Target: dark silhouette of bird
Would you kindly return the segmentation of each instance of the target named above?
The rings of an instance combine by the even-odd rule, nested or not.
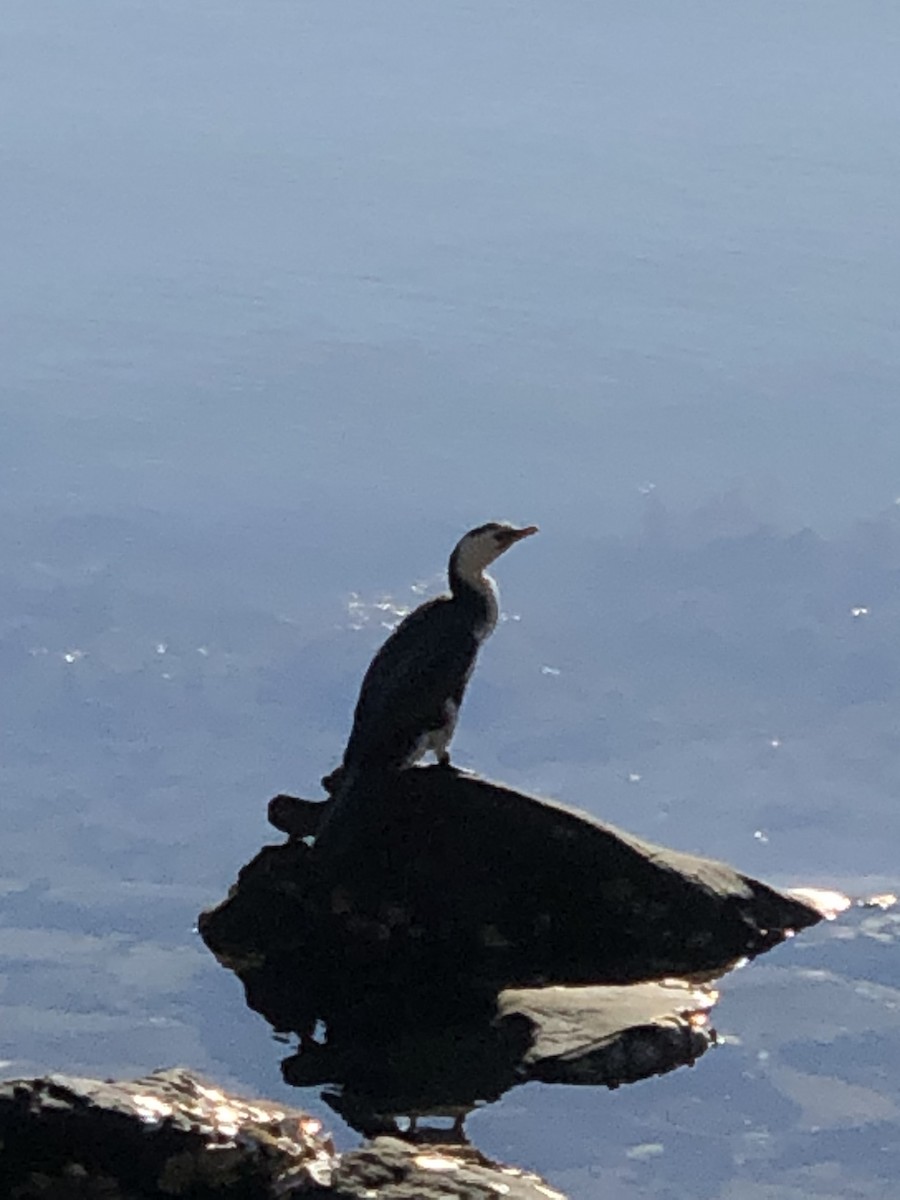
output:
[[[449,593],[428,601],[404,618],[375,656],[364,677],[342,765],[321,781],[328,791],[344,790],[352,776],[363,771],[399,771],[414,764],[430,750],[441,765],[449,765],[449,749],[463,698],[480,647],[494,629],[498,618],[498,594],[495,582],[485,573],[488,566],[515,543],[537,532],[535,525],[520,528],[504,523],[490,522],[469,531],[459,541],[448,560]]]

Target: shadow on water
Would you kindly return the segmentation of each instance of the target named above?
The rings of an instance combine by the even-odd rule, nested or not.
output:
[[[466,1114],[526,1082],[616,1087],[694,1063],[716,1039],[708,1016],[717,999],[712,980],[847,906],[843,896],[783,893],[716,862],[658,848],[563,806],[444,768],[416,768],[387,782],[362,781],[338,801],[315,803],[281,795],[270,803],[270,820],[289,835],[285,844],[265,847],[243,870],[225,902],[200,916],[200,933],[218,958],[241,978],[249,1004],[280,1033],[298,1035],[297,1049],[282,1064],[285,1081],[298,1087],[327,1086],[323,1099],[364,1135],[389,1132],[446,1143],[463,1141]],[[453,1118],[452,1130],[420,1129],[420,1118]]]

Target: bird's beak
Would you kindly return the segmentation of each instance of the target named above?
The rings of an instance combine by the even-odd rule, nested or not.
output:
[[[508,544],[511,545],[527,537],[539,532],[538,526],[531,526],[509,531],[507,535],[508,539]]]

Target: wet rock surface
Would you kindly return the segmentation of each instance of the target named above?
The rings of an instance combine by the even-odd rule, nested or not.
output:
[[[185,1071],[174,1068],[131,1081],[115,1082],[59,1075],[0,1083],[0,1138],[3,1174],[9,1200],[68,1200],[72,1197],[116,1198],[178,1196],[202,1198],[221,1195],[247,1197],[276,1195],[276,1188],[297,1185],[321,1187],[329,1182],[335,1156],[331,1141],[321,1134],[319,1122],[296,1109],[233,1096]]]
[[[422,1145],[392,1137],[377,1137],[365,1146],[342,1157],[334,1175],[329,1195],[341,1200],[427,1200],[440,1197],[444,1200],[496,1200],[500,1196],[511,1200],[565,1200],[563,1194],[550,1187],[536,1175],[513,1167],[498,1165],[470,1146]]]
[[[60,1076],[0,1082],[0,1186],[4,1200],[160,1200],[164,1198],[264,1200],[302,1195],[337,1200],[406,1200],[454,1197],[493,1200],[498,1194],[521,1200],[561,1196],[532,1174],[494,1163],[470,1147],[426,1145],[380,1137],[359,1149],[339,1156],[317,1121],[298,1110],[228,1094],[183,1070],[173,1069],[132,1081],[118,1082]]]

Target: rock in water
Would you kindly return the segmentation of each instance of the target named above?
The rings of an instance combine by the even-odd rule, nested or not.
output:
[[[503,988],[539,986],[547,983],[627,984],[671,976],[693,978],[719,974],[737,961],[767,951],[791,933],[822,920],[820,909],[716,862],[652,845],[565,806],[442,768],[418,768],[401,773],[383,784],[360,788],[329,813],[323,836],[310,848],[300,839],[266,849],[243,870],[228,900],[201,916],[201,932],[211,949],[228,963],[267,971],[297,994],[318,980],[326,998],[334,981],[343,996],[355,970],[364,971],[372,988],[410,987],[426,996],[444,991],[448,980],[464,992],[494,995]],[[302,828],[306,832],[314,825],[309,802],[299,801]],[[279,824],[290,826],[290,798],[279,797]]]
[[[61,1076],[0,1082],[0,1175],[4,1200],[170,1200],[174,1197],[203,1200],[286,1200],[287,1196],[342,1200],[414,1197],[418,1200],[492,1200],[500,1194],[512,1200],[566,1200],[532,1173],[499,1165],[468,1147],[442,1146],[439,1150],[384,1137],[341,1155],[320,1131],[319,1122],[294,1108],[232,1095],[178,1068],[130,1081],[109,1081]]]
[[[285,1078],[299,1086],[338,1082],[344,1090],[332,1100],[351,1123],[368,1134],[385,1127],[386,1114],[462,1111],[528,1079],[618,1085],[695,1060],[714,1036],[705,1017],[716,996],[696,986],[823,918],[820,909],[715,862],[653,846],[569,808],[444,768],[418,768],[378,781],[370,777],[336,801],[319,806],[280,795],[269,808],[274,824],[294,835],[282,846],[267,846],[242,871],[227,900],[200,917],[200,932],[209,946],[244,982],[248,1003],[280,1030],[301,1034],[301,1050],[284,1062]],[[693,980],[693,985],[663,983],[672,977]],[[326,1041],[312,1035],[323,1022]]]

